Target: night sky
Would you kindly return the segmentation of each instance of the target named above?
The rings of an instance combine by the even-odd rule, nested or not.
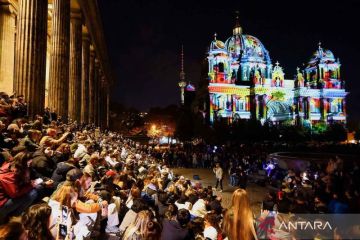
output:
[[[347,101],[349,117],[353,120],[360,120],[360,81],[359,77],[360,67],[360,42],[359,33],[360,4],[356,1],[339,1],[335,4],[328,1],[243,1],[183,0],[179,1],[171,0],[133,0],[129,1],[115,0],[101,0],[99,2],[109,54],[115,77],[115,83],[112,89],[112,100],[140,110],[147,110],[151,107],[178,104],[180,100],[180,94],[177,84],[179,80],[180,56],[181,45],[184,44],[186,79],[196,84],[200,77],[201,63],[205,56],[206,50],[213,38],[214,33],[218,33],[218,39],[224,41],[232,35],[232,29],[235,23],[235,11],[240,10],[240,23],[243,29],[243,33],[255,36],[261,41],[269,52],[273,63],[279,61],[284,70],[286,79],[292,79],[296,71],[296,67],[309,60],[312,54],[318,48],[318,42],[322,41],[322,47],[331,50],[335,56],[340,58],[342,65],[341,73],[346,82],[347,91],[351,91]]]

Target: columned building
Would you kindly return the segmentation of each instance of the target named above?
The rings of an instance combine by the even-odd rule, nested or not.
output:
[[[210,102],[208,117],[211,123],[215,121],[223,121],[230,123],[239,119],[251,119],[272,124],[278,124],[285,121],[291,124],[305,125],[310,127],[318,123],[328,124],[334,122],[346,123],[346,99],[345,82],[340,75],[340,62],[330,50],[323,49],[320,44],[308,63],[302,69],[298,68],[294,79],[286,79],[282,68],[277,61],[273,66],[269,53],[259,39],[251,35],[243,34],[242,29],[237,19],[236,25],[233,29],[233,35],[223,42],[218,39],[216,33],[210,46],[207,58],[208,62],[208,87]]]
[[[37,114],[42,114],[46,107],[65,120],[73,120],[84,123],[93,123],[104,128],[108,128],[109,110],[109,90],[112,83],[112,75],[97,0],[0,0],[0,90],[9,94],[23,95],[28,103],[28,116],[32,117]]]

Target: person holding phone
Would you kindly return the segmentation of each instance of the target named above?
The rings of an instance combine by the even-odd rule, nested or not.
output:
[[[76,207],[76,203],[78,200],[78,192],[76,188],[70,183],[64,183],[54,194],[48,203],[51,208],[51,216],[49,224],[52,237],[55,239],[65,239],[66,236],[72,234],[72,227],[74,219],[73,218],[74,214],[73,213]]]

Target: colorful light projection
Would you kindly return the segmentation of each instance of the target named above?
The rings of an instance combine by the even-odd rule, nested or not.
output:
[[[334,121],[346,122],[346,111],[345,98],[347,94],[344,82],[340,77],[340,61],[336,60],[333,53],[329,50],[323,49],[320,43],[318,48],[309,61],[307,66],[302,69],[298,68],[294,79],[286,79],[282,68],[278,62],[273,66],[268,52],[260,40],[253,36],[243,34],[238,22],[233,30],[233,35],[224,42],[218,40],[215,34],[208,53],[208,69],[210,104],[209,114],[210,122],[224,119],[231,123],[235,119],[255,119],[264,122],[278,123],[289,119],[296,124],[313,124],[320,121],[327,123]]]

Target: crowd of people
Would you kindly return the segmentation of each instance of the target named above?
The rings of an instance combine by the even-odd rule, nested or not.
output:
[[[221,207],[221,195],[217,195],[211,186],[205,187],[182,176],[175,176],[164,161],[157,159],[151,148],[137,144],[116,133],[108,131],[103,132],[93,126],[62,121],[51,114],[39,115],[30,120],[26,115],[26,105],[23,101],[23,96],[16,97],[1,93],[0,116],[0,239],[141,239],[225,239],[238,239],[240,235],[248,237],[255,236],[255,229],[251,226],[252,216],[246,190],[240,189],[234,192],[233,200],[234,206],[227,211]]]
[[[269,193],[263,204],[262,214],[256,218],[251,207],[245,184],[235,190],[232,195],[231,206],[227,209],[222,208],[222,194],[211,186],[202,186],[199,181],[195,181],[173,174],[171,166],[186,166],[187,162],[179,160],[185,154],[184,150],[162,153],[154,152],[151,147],[138,144],[114,132],[100,130],[92,125],[78,124],[74,122],[65,122],[48,112],[43,116],[36,116],[30,120],[26,115],[26,104],[21,96],[15,97],[0,92],[0,240],[96,239],[153,240],[182,240],[259,239],[285,236],[290,240],[293,233],[285,232],[269,231],[274,225],[263,227],[264,219],[268,218],[271,211],[277,211],[278,215],[311,211],[320,212],[358,212],[359,200],[358,193],[359,179],[358,168],[354,168],[349,173],[340,160],[331,161],[323,172],[316,168],[307,174],[289,171],[278,194]],[[190,158],[195,167],[212,167],[221,190],[225,171],[229,170],[230,176],[240,174],[253,164],[262,164],[245,151],[241,154],[211,149],[212,153],[208,151],[204,153],[195,150]],[[245,183],[234,177],[232,184],[238,186]],[[256,159],[263,159],[265,153],[258,151]],[[318,176],[312,174],[316,169]]]

